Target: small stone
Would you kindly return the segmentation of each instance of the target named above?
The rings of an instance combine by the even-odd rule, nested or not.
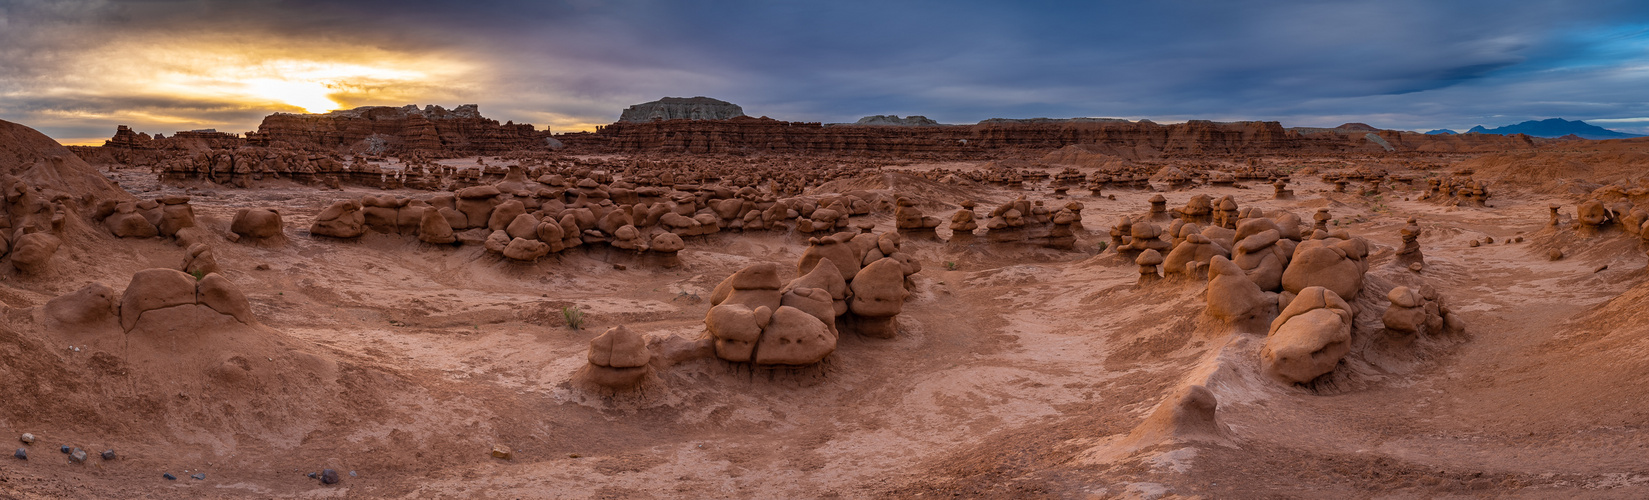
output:
[[[69,457],[72,462],[79,463],[83,463],[88,457],[87,452],[78,448],[74,448]]]
[[[193,479],[200,480],[204,480],[207,476],[203,473],[198,473],[191,476]]]
[[[23,448],[18,448],[14,453],[15,458],[23,460],[27,460],[27,451]]]
[[[1564,256],[1563,252],[1557,249],[1553,249],[1548,252],[1548,257],[1550,261],[1556,261],[1562,259]]]
[[[163,473],[163,478],[170,481],[175,481],[177,478],[173,474],[169,473]]]
[[[1523,237],[1521,236],[1516,236],[1513,241],[1517,243],[1521,243],[1525,241]]]
[[[1468,246],[1473,248],[1478,247],[1482,244],[1479,240],[1474,239],[1469,242]]]
[[[616,270],[626,270],[627,268],[628,267],[622,264],[613,264],[613,268]]]
[[[72,448],[70,446],[66,445],[62,445],[60,448],[60,452],[66,454],[68,454],[72,452]]]
[[[317,478],[317,473],[313,472],[311,472],[307,474],[308,477],[314,479],[312,478]]]
[[[340,480],[338,473],[332,469],[324,469],[321,473],[319,479],[324,484],[337,484]]]
[[[1416,272],[1421,272],[1423,269],[1423,265],[1418,262],[1413,262],[1408,267],[1411,271]]]
[[[495,444],[492,448],[491,454],[493,457],[507,460],[512,459],[512,450],[506,446],[499,444]]]
[[[349,472],[350,477],[358,477],[356,471],[350,471],[350,474]]]
[[[1609,266],[1606,264],[1598,267],[1594,269],[1593,273],[1598,273],[1608,269]]]
[[[101,452],[101,458],[106,461],[116,460],[116,453],[112,450],[105,450]]]
[[[1482,242],[1485,244],[1493,244],[1496,240],[1492,237],[1485,237],[1484,241]]]
[[[31,433],[25,433],[20,436],[20,441],[25,444],[33,444],[36,440],[35,436]]]

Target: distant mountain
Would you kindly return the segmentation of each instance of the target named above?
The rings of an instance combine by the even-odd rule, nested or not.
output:
[[[1349,123],[1345,123],[1335,128],[1338,130],[1345,130],[1360,131],[1375,132],[1381,130],[1377,128],[1360,122],[1353,122]]]
[[[1425,132],[1426,135],[1457,135],[1457,132],[1449,129],[1438,129]]]
[[[1520,133],[1535,137],[1552,138],[1562,137],[1571,134],[1582,138],[1595,140],[1629,138],[1642,136],[1614,131],[1588,124],[1582,121],[1569,121],[1558,117],[1539,121],[1526,121],[1518,124],[1489,129],[1479,125],[1470,129],[1467,133],[1474,133],[1507,135]]]

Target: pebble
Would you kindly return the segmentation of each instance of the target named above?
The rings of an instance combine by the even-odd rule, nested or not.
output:
[[[70,460],[76,463],[83,463],[88,457],[87,452],[76,447],[69,456]]]
[[[72,452],[72,448],[70,446],[66,445],[62,445],[60,448],[60,452],[66,454],[68,454]]]
[[[198,473],[191,476],[194,479],[199,480],[203,480],[206,478],[206,474],[202,473]]]
[[[15,458],[23,460],[27,460],[27,451],[23,448],[18,448],[14,453]]]
[[[340,479],[338,473],[332,469],[324,469],[320,475],[320,481],[324,484],[334,484],[338,483]]]
[[[116,460],[116,453],[112,450],[105,450],[101,452],[101,458],[106,461],[112,460]]]
[[[173,474],[169,473],[164,473],[163,476],[166,480],[172,481],[178,479]]]
[[[506,446],[501,444],[494,444],[492,448],[491,455],[496,458],[508,460],[512,458],[512,450]]]
[[[21,442],[25,444],[33,444],[36,440],[35,436],[31,433],[23,433],[20,438]]]
[[[317,478],[317,473],[313,472],[311,472],[306,475],[310,478]]]
[[[349,477],[358,477],[356,471],[350,471],[349,475],[351,476]]]

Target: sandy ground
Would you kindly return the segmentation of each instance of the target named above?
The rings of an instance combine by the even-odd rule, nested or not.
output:
[[[1414,200],[1415,190],[1368,200],[1307,180],[1295,184],[1296,200],[1272,200],[1269,186],[1208,188],[1164,193],[1175,207],[1196,193],[1234,196],[1239,204],[1309,216],[1326,205],[1344,227],[1374,243],[1370,276],[1435,285],[1470,326],[1466,335],[1422,340],[1371,370],[1312,391],[1252,377],[1260,337],[1218,329],[1204,313],[1203,282],[1169,282],[1136,287],[1137,266],[1095,250],[1118,215],[1143,212],[1153,191],[1114,191],[1115,200],[1078,194],[1087,231],[1075,252],[910,240],[905,245],[924,263],[892,341],[847,336],[821,367],[759,371],[705,359],[674,366],[644,393],[606,398],[567,385],[593,337],[621,323],[652,338],[701,336],[711,287],[749,262],[773,261],[791,276],[806,241],[790,235],[723,233],[689,241],[681,269],[616,268],[605,251],[577,251],[528,264],[509,263],[476,247],[432,247],[410,237],[372,234],[355,243],[309,237],[310,218],[331,202],[378,190],[324,191],[305,186],[189,189],[199,222],[221,235],[238,207],[282,206],[291,240],[279,246],[214,245],[225,275],[240,285],[265,325],[292,338],[296,348],[338,361],[349,375],[332,399],[373,401],[376,406],[261,431],[215,432],[208,419],[125,426],[118,432],[62,421],[0,422],[0,431],[40,435],[29,460],[0,463],[0,497],[827,498],[891,497],[1212,498],[1641,498],[1649,496],[1643,337],[1620,339],[1583,315],[1603,307],[1642,308],[1644,302],[1610,303],[1645,286],[1645,259],[1635,240],[1621,234],[1568,243],[1569,259],[1548,262],[1540,242],[1549,203],[1574,204],[1569,198],[1509,190],[1491,200],[1494,208],[1456,208]],[[1178,386],[1208,384],[1232,437],[1225,443],[1159,442],[1124,450],[1115,444]],[[7,283],[6,304],[26,308],[94,280],[121,289],[133,271],[180,262],[183,251],[166,241],[119,241],[67,278]],[[1388,265],[1407,217],[1419,217],[1428,268],[1419,275]],[[963,185],[985,211],[1016,196],[1051,199],[1050,192]],[[57,442],[121,452],[120,461],[72,465],[55,452]],[[158,185],[147,172],[110,173],[140,199],[186,190]],[[305,475],[327,466],[345,473],[343,483],[326,487]],[[560,315],[568,305],[586,312],[584,329],[571,330]],[[513,448],[513,461],[488,456],[493,443]],[[892,230],[891,216],[877,214],[877,231]],[[1496,243],[1469,247],[1486,235]]]

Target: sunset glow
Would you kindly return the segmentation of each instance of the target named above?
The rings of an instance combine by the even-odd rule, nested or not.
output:
[[[302,108],[309,113],[323,113],[339,108],[337,102],[328,97],[333,91],[323,82],[287,81],[263,78],[244,81],[248,93],[252,96]]]
[[[131,125],[140,130],[164,133],[197,128],[214,128],[237,133],[252,129],[257,123],[246,118],[275,112],[316,113],[368,105],[399,105],[445,102],[472,66],[437,54],[412,54],[375,48],[291,42],[284,44],[256,44],[224,37],[202,37],[197,39],[156,41],[148,39],[116,43],[122,56],[109,58],[101,49],[71,56],[86,71],[44,85],[11,93],[12,99],[37,99],[88,103],[37,112],[68,123],[98,124],[98,128],[112,128],[110,123]],[[93,104],[116,100],[139,103],[109,110]],[[101,143],[97,137],[65,138],[75,143]]]

